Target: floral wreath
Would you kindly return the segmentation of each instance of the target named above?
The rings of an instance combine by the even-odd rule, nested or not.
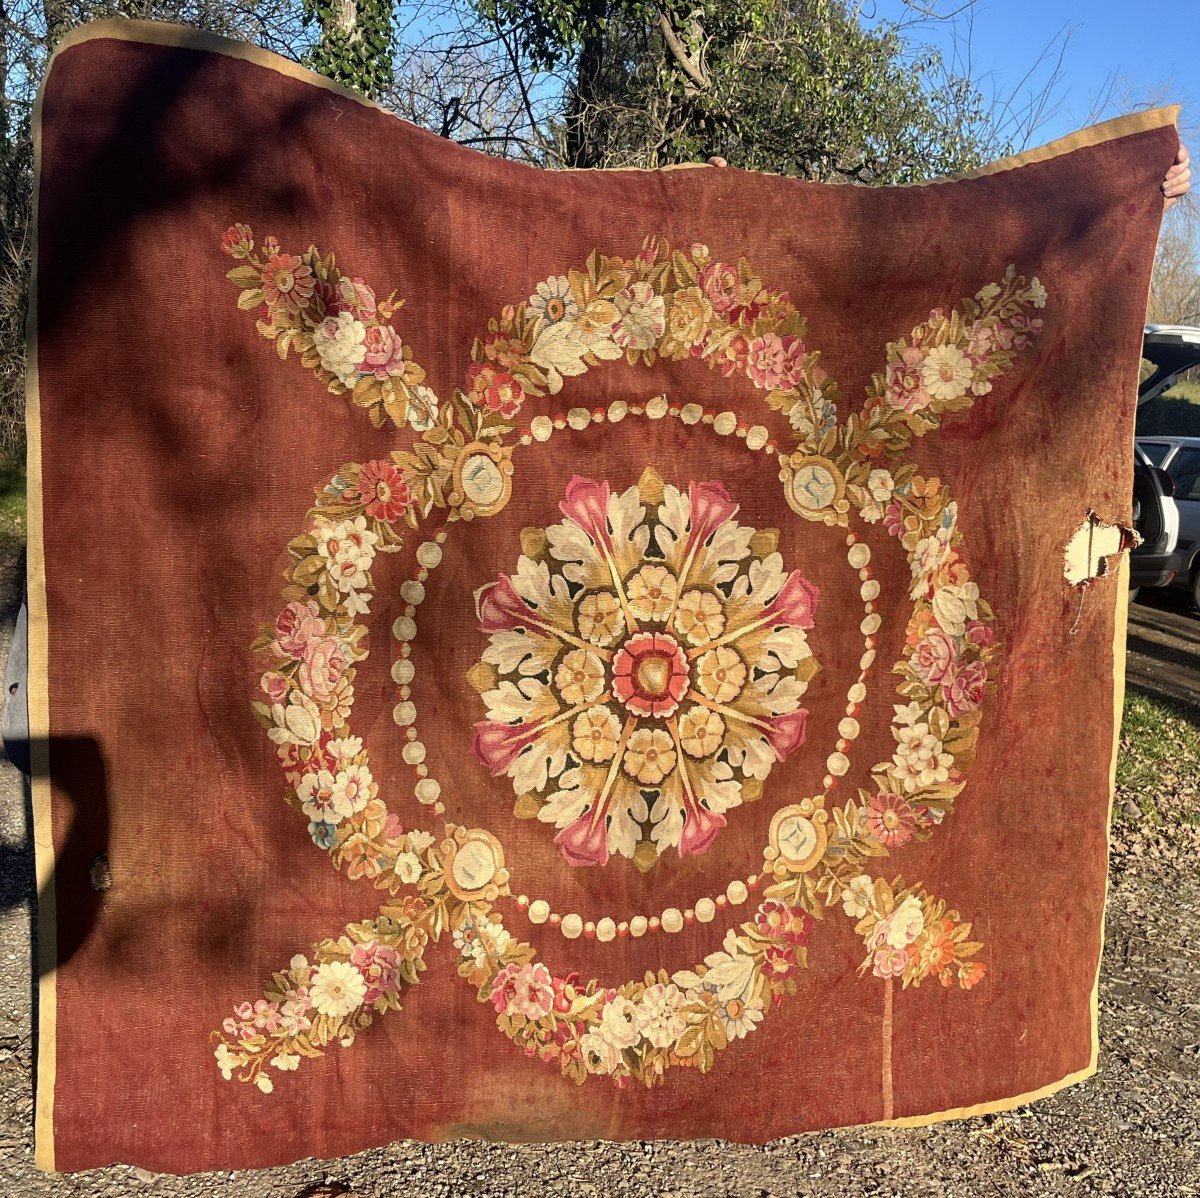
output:
[[[968,921],[918,884],[868,875],[868,862],[928,836],[951,813],[975,754],[981,708],[995,662],[994,616],[964,561],[957,506],[944,483],[897,462],[914,441],[991,389],[1040,329],[1045,290],[1013,269],[953,309],[937,308],[905,338],[892,343],[861,410],[837,421],[837,388],[805,341],[805,323],[786,294],[767,289],[746,261],[727,265],[698,244],[685,254],[651,238],[634,259],[592,253],[584,269],[541,281],[526,301],[506,308],[473,346],[465,386],[440,402],[391,322],[402,304],[384,300],[313,248],[298,256],[236,224],[222,238],[242,310],[262,312],[257,327],[285,359],[293,352],[329,391],[367,409],[372,422],[414,429],[413,445],[378,461],[346,464],[317,493],[303,532],[290,542],[284,608],[252,645],[268,662],[255,711],[275,745],[288,783],[287,801],[307,818],[310,836],[350,878],[366,878],[387,896],[376,918],[352,924],[275,973],[259,1000],[238,1004],[214,1039],[218,1068],[271,1092],[268,1065],[286,1073],[336,1040],[345,1047],[420,978],[428,944],[450,933],[459,973],[495,1011],[498,1026],[515,1044],[581,1083],[591,1074],[653,1086],[671,1066],[711,1069],[717,1052],[756,1029],[768,1007],[795,993],[815,921],[839,904],[865,945],[860,972],[884,980],[884,1117],[892,1116],[891,1039],[893,983],[972,988],[985,974]],[[851,515],[896,537],[910,565],[912,603],[892,728],[896,753],[869,769],[870,784],[839,805],[827,801],[846,771],[879,625],[868,545],[848,530],[846,558],[860,580],[865,650],[820,795],[775,812],[761,872],[716,897],[650,921],[668,933],[762,893],[752,917],[727,931],[720,948],[691,969],[652,972],[614,988],[550,969],[507,928],[496,904],[507,897],[541,923],[545,905],[511,893],[502,843],[484,828],[404,829],[380,797],[363,743],[349,728],[356,667],[368,654],[362,616],[370,612],[374,556],[400,548],[406,527],[428,537],[416,548],[417,574],[402,587],[395,721],[407,730],[403,756],[418,774],[414,797],[440,817],[446,812],[416,732],[408,648],[428,573],[440,562],[448,525],[501,511],[511,495],[514,445],[531,446],[559,430],[632,416],[702,424],[775,457],[788,504],[800,517],[847,530]],[[762,427],[660,399],[515,423],[527,398],[549,395],[603,360],[652,363],[659,357],[744,376],[792,427],[794,447],[778,447]],[[638,935],[646,920],[590,923],[555,917],[565,935]]]

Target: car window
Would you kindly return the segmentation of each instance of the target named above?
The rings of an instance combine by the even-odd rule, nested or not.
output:
[[[1200,501],[1200,448],[1181,448],[1170,465],[1169,472],[1175,485],[1177,499]]]
[[[1170,449],[1169,443],[1148,442],[1140,439],[1137,443],[1149,459],[1154,466],[1161,466]]]

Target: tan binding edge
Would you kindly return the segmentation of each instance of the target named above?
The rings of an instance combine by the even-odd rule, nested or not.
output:
[[[201,50],[248,62],[333,93],[362,106],[379,111],[404,124],[411,124],[360,94],[270,51],[186,26],[168,23],[110,19],[97,21],[75,28],[60,41],[54,56],[87,41],[106,39]],[[997,160],[968,172],[910,184],[891,186],[918,187],[984,177],[1050,159],[1081,149],[1176,123],[1180,109],[1177,104],[1117,117],[1024,152]],[[703,168],[707,163],[685,163],[661,167],[658,171]],[[657,173],[640,167],[602,168],[602,169]],[[512,166],[527,169],[541,169],[513,161]],[[773,172],[742,172],[772,176]]]
[[[32,123],[34,158],[32,264],[26,322],[27,544],[28,670],[27,687],[37,898],[38,959],[38,1004],[35,1131],[35,1165],[45,1171],[55,1171],[54,1117],[57,1012],[56,1003],[57,933],[54,875],[54,848],[49,761],[50,718],[49,714],[48,635],[42,480],[42,449],[38,363],[38,226],[42,161],[42,109],[47,69],[36,99]]]
[[[55,1001],[54,968],[56,959],[53,890],[53,853],[46,743],[49,731],[47,680],[47,636],[42,521],[40,416],[37,384],[36,325],[37,201],[40,178],[42,96],[54,62],[52,57],[39,93],[34,116],[35,172],[34,264],[27,331],[31,365],[27,369],[29,656],[30,731],[34,773],[33,798],[39,896],[39,1008],[38,1091],[35,1121],[36,1163],[40,1169],[54,1170],[53,1115]],[[330,92],[408,123],[361,95],[269,51],[187,27],[157,22],[102,20],[74,29],[60,41],[53,57],[84,42],[105,39],[202,50],[246,61]],[[1180,106],[1172,105],[1115,118],[1014,156],[1006,157],[967,173],[907,186],[927,186],[943,182],[984,177],[1176,123]],[[905,1128],[1011,1110],[1048,1096],[1095,1074],[1098,1060],[1098,995],[1108,891],[1108,869],[1101,920],[1100,952],[1090,1000],[1091,1054],[1088,1065],[1040,1088],[990,1102],[876,1122],[873,1126]],[[1111,817],[1124,695],[1125,632],[1128,604],[1128,555],[1122,555],[1118,573],[1114,639],[1114,730],[1106,836],[1111,847]],[[682,164],[660,169],[688,169],[706,164]]]

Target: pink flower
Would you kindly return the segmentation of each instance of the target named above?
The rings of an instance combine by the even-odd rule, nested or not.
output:
[[[732,501],[724,485],[717,481],[689,483],[690,528],[687,548],[706,542],[720,525],[731,519],[738,512],[738,505]]]
[[[401,339],[390,325],[374,325],[367,328],[365,338],[365,353],[359,369],[362,374],[372,374],[379,380],[402,374],[405,366]]]
[[[338,310],[352,310],[358,313],[359,318],[369,322],[376,316],[376,298],[372,288],[360,278],[343,276],[338,280],[337,289]]]
[[[906,950],[885,945],[875,950],[872,971],[874,976],[885,979],[896,978],[902,975],[907,964],[907,955]]]
[[[773,624],[784,624],[791,627],[806,629],[813,627],[815,614],[819,598],[819,589],[807,580],[797,571],[793,571],[788,577],[778,595],[765,612]]]
[[[948,713],[953,717],[978,709],[983,702],[987,677],[987,667],[983,662],[975,661],[961,665],[948,680],[943,681],[943,694]]]
[[[612,663],[612,686],[615,697],[634,715],[664,719],[674,715],[689,686],[689,669],[686,656],[674,638],[664,633],[640,633],[627,640],[618,650]]]
[[[902,501],[898,498],[892,500],[888,505],[885,511],[885,526],[890,535],[899,537],[903,534],[905,514]]]
[[[533,613],[525,601],[517,592],[509,576],[500,575],[496,582],[480,589],[476,594],[476,606],[482,632],[505,631],[528,625]]]
[[[726,315],[733,306],[736,300],[738,281],[736,271],[730,266],[720,262],[713,262],[706,266],[699,272],[697,281],[701,291],[708,300],[715,312]]]
[[[805,742],[808,710],[801,708],[793,712],[771,717],[768,722],[770,726],[765,735],[780,763]]]
[[[887,848],[896,848],[906,843],[912,836],[916,828],[916,817],[910,805],[902,796],[882,791],[871,798],[866,816],[866,823],[872,835]]]
[[[272,671],[263,674],[260,683],[262,689],[272,704],[282,703],[287,696],[288,688],[287,679],[280,674]]]
[[[969,622],[966,631],[966,638],[968,642],[981,648],[988,648],[994,641],[994,631],[990,625],[978,620]]]
[[[326,629],[317,604],[312,600],[303,602],[291,601],[277,619],[275,627],[275,644],[281,654],[297,659],[304,657],[309,640],[325,636]]]
[[[959,649],[956,639],[950,636],[937,626],[933,626],[927,632],[914,651],[911,661],[913,668],[923,680],[932,684],[941,684],[951,675],[959,659]]]
[[[608,862],[607,837],[607,821],[603,819],[593,820],[590,809],[575,821],[562,829],[554,838],[569,865],[576,867],[596,865],[603,866]]]
[[[375,942],[364,945],[355,945],[351,953],[350,962],[359,970],[367,984],[367,989],[363,1003],[372,1003],[390,993],[394,993],[398,987],[399,958],[394,948]]]
[[[694,800],[685,802],[684,826],[680,836],[679,850],[680,854],[699,854],[706,851],[720,830],[727,825],[724,815],[710,811],[707,807]]]
[[[348,664],[343,645],[334,636],[310,639],[305,650],[305,655],[298,672],[298,681],[302,690],[317,703],[324,704],[329,702],[345,673]]]
[[[468,381],[472,400],[478,407],[495,412],[505,417],[513,417],[518,413],[523,403],[524,393],[522,386],[510,373],[481,363],[473,363],[468,371]]]
[[[541,963],[529,963],[521,965],[510,963],[498,974],[493,983],[491,998],[497,1012],[511,1016],[522,1015],[530,1019],[541,1019],[551,1011],[554,1000],[554,989],[553,980],[547,968]]]
[[[298,311],[307,306],[313,295],[316,281],[311,269],[299,256],[279,253],[270,257],[261,272],[261,287],[267,304],[271,307],[281,307],[287,310]]]
[[[597,545],[608,545],[610,541],[607,524],[607,510],[611,492],[608,482],[601,483],[575,475],[567,486],[564,499],[560,503],[560,508],[565,516],[581,527]]]
[[[239,223],[229,227],[221,237],[221,250],[235,259],[245,258],[253,247],[253,239],[251,229],[247,225]]]
[[[789,976],[796,971],[797,967],[793,948],[791,944],[785,942],[771,944],[765,949],[762,967],[764,975],[770,980],[782,980]]]
[[[495,776],[501,776],[526,747],[536,741],[541,734],[540,724],[507,724],[496,721],[486,720],[477,723],[471,749],[477,758]]]
[[[903,349],[900,361],[889,362],[885,376],[887,402],[894,408],[910,413],[926,408],[933,401],[922,382],[922,367],[924,356],[919,348],[911,346]]]
[[[410,501],[410,492],[404,473],[388,459],[365,463],[360,469],[357,490],[360,501],[364,504],[366,513],[374,519],[389,523],[396,521],[407,511]]]
[[[813,922],[811,915],[801,907],[787,904],[774,900],[766,900],[759,907],[755,916],[755,924],[761,934],[770,939],[781,940],[794,945],[802,946],[807,944],[811,933]]]
[[[751,381],[760,388],[770,390],[795,386],[803,374],[805,359],[805,346],[799,338],[793,335],[780,336],[772,332],[768,332],[748,342],[746,370]]]

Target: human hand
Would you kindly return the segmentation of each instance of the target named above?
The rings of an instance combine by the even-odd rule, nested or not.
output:
[[[1190,157],[1186,146],[1181,145],[1174,164],[1169,169],[1161,186],[1165,201],[1164,208],[1169,208],[1190,191],[1191,182]]]

